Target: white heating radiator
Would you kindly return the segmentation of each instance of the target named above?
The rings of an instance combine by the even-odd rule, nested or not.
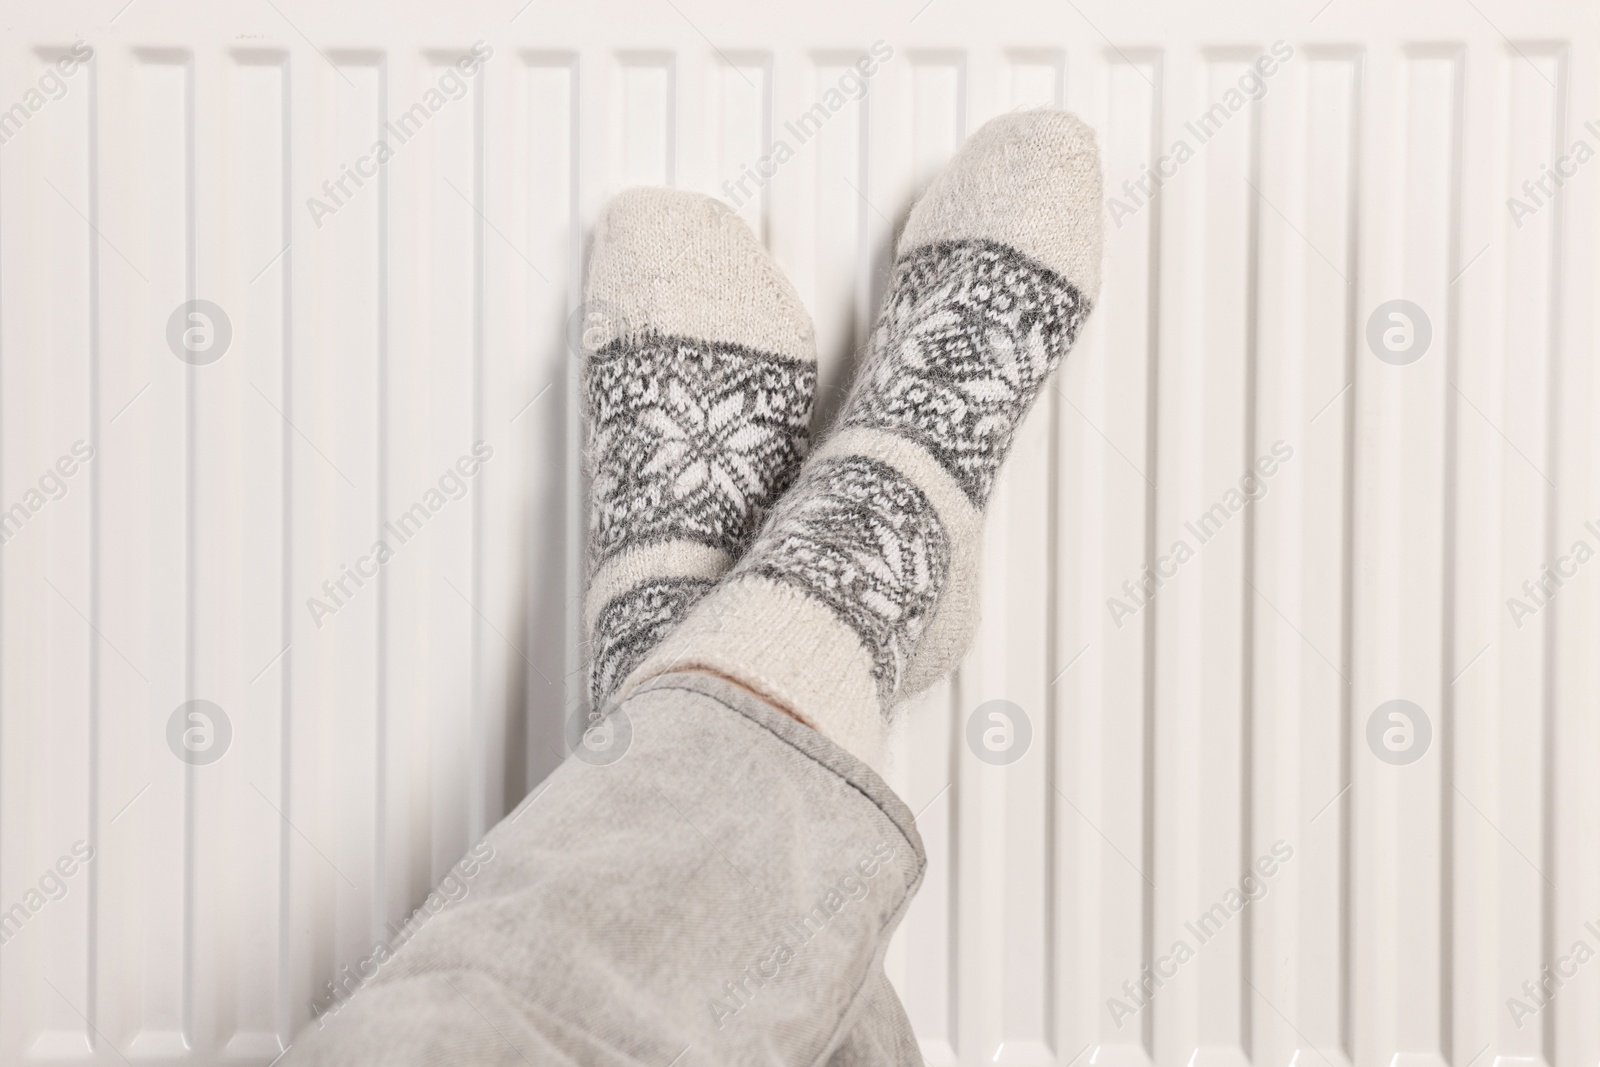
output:
[[[1600,1059],[1600,961],[1600,890],[1600,479],[1594,327],[1600,8],[1571,0],[1214,0],[1186,5],[1077,0],[829,0],[777,10],[720,0],[362,2],[66,0],[0,11],[0,989],[0,1063],[268,1064],[311,1015],[310,1004],[561,758],[564,719],[580,702],[581,500],[571,323],[593,218],[620,187],[661,182],[729,196],[789,270],[819,326],[825,425],[884,291],[895,228],[941,162],[986,118],[1019,106],[1064,103],[1098,128],[1110,195],[1104,296],[1077,348],[1025,427],[989,512],[982,633],[958,677],[920,702],[897,739],[892,778],[918,817],[932,867],[889,960],[931,1065],[1591,1067]],[[864,84],[849,71],[878,41],[889,54]]]

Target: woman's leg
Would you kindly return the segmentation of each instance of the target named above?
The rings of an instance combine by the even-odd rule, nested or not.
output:
[[[401,952],[345,1004],[318,1021],[283,1061],[286,1067],[341,1064],[557,1064],[620,1065],[920,1063],[920,1055],[882,970],[884,948],[922,878],[925,859],[910,811],[873,771],[826,738],[725,680],[694,673],[672,673],[641,686],[611,717],[608,762],[568,759],[541,789],[487,835],[465,897],[418,925]]]
[[[887,941],[921,879],[925,859],[909,812],[871,769],[892,706],[953,668],[970,639],[982,511],[1017,426],[1071,343],[1099,289],[1099,164],[1091,133],[1071,116],[1046,112],[1002,117],[978,132],[913,213],[903,238],[889,305],[837,433],[814,455],[737,566],[713,588],[692,570],[704,553],[641,551],[639,558],[689,582],[660,627],[651,597],[610,638],[596,625],[597,654],[634,667],[606,724],[608,743],[581,751],[485,840],[492,852],[464,900],[430,920],[348,1006],[288,1058],[290,1063],[822,1064],[919,1063],[915,1042],[881,967]],[[626,672],[617,665],[597,673],[603,694]],[[661,576],[639,569],[643,589]],[[666,511],[674,537],[685,529]]]

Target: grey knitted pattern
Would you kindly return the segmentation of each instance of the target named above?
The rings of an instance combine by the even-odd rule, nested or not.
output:
[[[874,678],[884,703],[896,692],[918,638],[927,627],[950,569],[951,550],[944,527],[926,495],[890,465],[866,457],[854,456],[817,463],[806,471],[793,493],[780,504],[747,556],[733,573],[753,573],[797,587],[828,606],[857,632],[872,658]]]
[[[589,574],[619,551],[645,543],[675,540],[695,542],[740,555],[768,509],[788,486],[806,450],[816,366],[740,346],[687,338],[647,335],[609,343],[586,362],[584,385],[589,431],[587,462],[590,477]]]
[[[976,508],[983,508],[1018,426],[1047,378],[1065,355],[1090,309],[1089,301],[1069,281],[1014,249],[988,240],[938,242],[917,248],[898,259],[890,297],[874,333],[872,348],[841,425],[885,430],[919,443],[956,479]]]
[[[611,599],[598,615],[592,635],[590,689],[591,707],[598,709],[634,669],[715,585],[712,579],[678,578],[654,580],[638,585]]]
[[[730,343],[647,334],[610,342],[586,362],[584,381],[589,437],[586,456],[590,471],[589,571],[591,576],[608,560],[624,550],[655,542],[690,542],[720,549],[736,559],[749,544],[767,511],[792,482],[807,447],[815,366]],[[590,639],[590,699],[598,709],[642,660],[715,584],[708,579],[660,579],[643,582],[613,597],[598,613]]]
[[[982,508],[1019,425],[1048,376],[1066,354],[1090,306],[1078,290],[1051,270],[1003,244],[974,240],[936,243],[917,248],[898,260],[893,290],[875,332],[872,350],[840,424],[889,432],[924,448],[955,479],[975,507]],[[826,461],[807,472],[774,514],[738,570],[796,586],[826,604],[854,630],[872,658],[874,679],[885,707],[891,703],[948,579],[952,552],[944,526],[926,495],[892,466],[861,456]]]

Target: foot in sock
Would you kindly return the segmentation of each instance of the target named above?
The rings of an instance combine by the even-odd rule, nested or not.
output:
[[[589,695],[592,709],[602,709],[619,684],[742,555],[766,513],[795,478],[807,446],[816,377],[813,328],[794,291],[746,225],[716,200],[666,188],[621,193],[608,207],[597,228],[586,295],[591,329],[583,381],[587,435],[584,464],[590,480],[588,576],[585,617],[590,657]]]
[[[807,459],[799,477],[734,570],[642,664],[624,688],[671,669],[693,668],[724,675],[752,689],[876,766],[891,708],[953,670],[969,646],[977,620],[976,580],[984,507],[1019,424],[1066,353],[1099,293],[1101,178],[1093,132],[1063,111],[1041,111],[1000,117],[978,130],[917,204],[900,239],[891,293],[835,432]]]

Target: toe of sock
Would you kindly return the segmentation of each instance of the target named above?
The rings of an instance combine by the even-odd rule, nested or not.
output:
[[[1077,116],[1061,110],[1043,109],[1010,113],[991,120],[974,133],[913,209],[900,241],[901,254],[921,245],[950,240],[991,240],[1011,246],[1060,273],[1091,301],[1097,299],[1100,281],[1102,242],[1101,214],[1102,194],[1101,164],[1094,131]]]
[[[661,187],[625,190],[609,203],[597,225],[586,295],[592,318],[616,336],[632,336],[647,332],[740,345],[806,362],[816,360],[812,323],[794,289],[746,223],[717,199],[692,192]]]

